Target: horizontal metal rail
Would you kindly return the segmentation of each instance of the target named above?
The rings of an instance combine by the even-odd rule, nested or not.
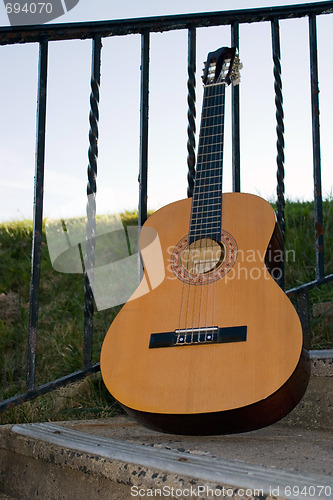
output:
[[[92,38],[97,35],[104,37],[143,33],[147,32],[160,32],[173,30],[186,29],[193,27],[205,27],[247,23],[251,23],[267,21],[299,18],[311,15],[329,14],[333,12],[333,2],[329,1],[302,4],[279,7],[273,7],[227,11],[163,16],[163,17],[136,18],[132,19],[73,23],[6,27],[0,28],[0,45],[21,43],[37,42],[46,37],[49,41],[58,40],[81,39]]]
[[[333,281],[333,274],[329,274],[322,278],[318,278],[310,282],[300,285],[297,287],[292,288],[286,291],[286,294],[291,297],[292,296],[306,292],[308,292],[313,289],[319,286],[321,286],[329,283]]]
[[[74,382],[81,380],[87,376],[96,373],[100,371],[100,363],[97,363],[92,366],[86,369],[76,371],[50,382],[44,384],[28,391],[24,393],[14,396],[5,400],[0,403],[0,412],[8,410],[25,402],[33,400],[39,396],[44,395],[54,390],[67,385]]]

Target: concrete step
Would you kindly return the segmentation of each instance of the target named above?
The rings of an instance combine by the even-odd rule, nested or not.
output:
[[[297,409],[279,423],[260,430],[236,435],[216,436],[178,436],[162,434],[143,428],[127,416],[99,420],[0,426],[0,491],[12,496],[11,500],[120,500],[135,497],[153,497],[182,499],[193,498],[276,499],[280,500],[313,498],[323,500],[333,497],[333,450],[332,403],[333,361],[331,356],[321,353],[319,357],[313,357],[313,374],[307,393]]]
[[[64,425],[48,423],[16,425],[8,429],[6,439],[7,451],[1,465],[1,470],[10,472],[11,494],[21,500],[43,499],[48,500],[95,500],[126,499],[137,496],[160,496],[164,498],[205,498],[221,496],[227,498],[273,498],[278,499],[333,498],[332,435],[324,432],[286,432],[286,427],[272,426],[268,429],[235,436],[220,436],[212,438],[196,438],[168,436],[143,429],[127,418],[117,419],[107,424],[116,436],[120,429],[127,434],[127,440],[96,435],[93,431],[93,425],[88,423],[89,433],[71,429]],[[224,457],[236,448],[242,452],[243,461]],[[277,463],[286,467],[277,468]],[[107,422],[94,422],[101,425]]]

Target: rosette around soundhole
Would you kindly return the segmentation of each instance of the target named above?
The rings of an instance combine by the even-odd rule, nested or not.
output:
[[[222,229],[220,241],[209,238],[201,238],[189,244],[189,235],[187,235],[178,242],[171,255],[170,262],[172,270],[176,277],[186,283],[196,285],[207,284],[212,283],[220,279],[230,271],[236,261],[237,255],[237,245],[235,240],[231,234]]]

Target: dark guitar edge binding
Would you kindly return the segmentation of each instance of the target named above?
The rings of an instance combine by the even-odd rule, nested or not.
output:
[[[275,281],[279,278],[283,261],[284,242],[281,230],[277,222],[276,222],[274,230],[270,241],[267,250],[265,258],[265,264],[269,272]]]
[[[284,417],[299,403],[306,390],[310,376],[311,366],[308,351],[302,347],[300,359],[293,373],[281,388],[265,399],[244,407],[218,412],[191,414],[163,414],[140,411],[121,405],[129,415],[134,417],[139,423],[153,430],[166,433],[180,435],[216,435],[231,434],[252,431],[272,424]]]

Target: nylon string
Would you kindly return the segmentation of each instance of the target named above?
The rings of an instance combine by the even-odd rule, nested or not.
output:
[[[208,224],[215,219],[215,226],[221,222],[221,210],[217,218],[219,222],[216,222],[216,215],[209,211],[212,207],[221,209],[222,205],[216,204],[216,200],[222,204],[222,173],[224,117],[224,84],[217,86],[208,86],[204,95],[204,100],[201,121],[198,155],[198,165],[195,182],[192,204],[190,229],[196,242],[196,235],[200,235],[200,247],[195,251],[199,253],[198,271],[201,275],[204,270],[204,263],[201,267],[200,261],[202,253],[207,256],[207,245],[216,230],[212,226],[210,235]],[[199,285],[183,283],[182,295],[179,318],[179,330],[191,331],[193,341],[193,329],[198,327],[205,328],[214,326],[214,317],[216,289],[215,282],[208,284],[203,283]],[[205,101],[211,101],[213,96],[213,105],[205,106]],[[211,312],[209,310],[209,300],[213,293]],[[209,115],[211,111],[217,110],[217,114]],[[204,120],[210,123],[204,127]],[[217,145],[221,146],[220,150],[215,149]],[[215,91],[222,89],[222,94]],[[215,142],[214,137],[220,139]],[[179,340],[179,333],[176,340]]]

